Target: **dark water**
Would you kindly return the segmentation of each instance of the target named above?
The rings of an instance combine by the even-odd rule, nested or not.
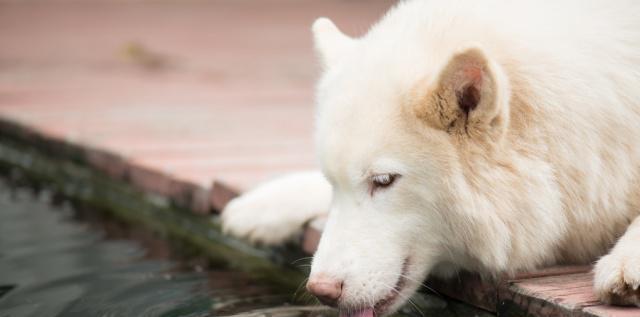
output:
[[[132,240],[113,238],[113,233],[82,221],[77,221],[77,212],[64,205],[54,207],[49,202],[49,197],[46,193],[37,195],[25,190],[13,190],[0,181],[0,316],[105,316],[214,316],[227,315],[255,308],[268,307],[284,304],[288,296],[273,296],[268,287],[254,281],[240,273],[207,268],[196,264],[170,260],[166,246],[152,239]]]

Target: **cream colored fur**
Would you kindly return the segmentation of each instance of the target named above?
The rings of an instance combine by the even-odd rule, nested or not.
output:
[[[428,274],[449,275],[462,268],[490,276],[521,271],[558,263],[593,263],[606,254],[595,268],[595,290],[605,302],[640,305],[640,62],[640,3],[635,1],[402,1],[364,36],[354,40],[342,34],[328,19],[319,19],[314,26],[317,47],[326,67],[318,86],[317,145],[322,174],[305,174],[305,187],[286,185],[286,180],[276,180],[268,186],[274,195],[260,195],[261,187],[232,203],[222,215],[227,232],[267,243],[281,243],[321,210],[330,211],[328,222],[313,263],[311,274],[323,274],[345,281],[339,307],[348,309],[372,306],[389,296],[402,273],[406,282],[394,304],[377,313],[386,314],[398,308]],[[393,185],[371,193],[371,175],[400,174]],[[279,216],[257,217],[265,205]],[[473,107],[467,112],[460,105],[470,100]],[[471,88],[474,98],[460,97]],[[299,208],[304,216],[290,221]],[[303,208],[299,197],[311,198]],[[333,197],[323,194],[333,187]],[[312,198],[317,189],[320,199]]]

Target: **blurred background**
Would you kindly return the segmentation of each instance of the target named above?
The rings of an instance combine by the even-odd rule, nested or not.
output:
[[[135,162],[205,186],[209,186],[214,176],[236,188],[244,189],[265,178],[288,171],[312,167],[314,158],[311,138],[313,123],[313,84],[319,72],[319,66],[314,56],[310,26],[316,17],[328,16],[349,35],[362,35],[395,1],[385,0],[281,0],[123,1],[1,0],[0,5],[0,116],[26,124],[52,136],[118,153]]]

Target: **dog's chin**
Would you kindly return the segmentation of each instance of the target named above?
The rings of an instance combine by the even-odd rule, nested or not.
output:
[[[377,317],[389,315],[397,310],[405,301],[405,299],[409,297],[407,293],[409,293],[413,287],[411,281],[406,277],[409,272],[409,260],[408,258],[404,261],[401,274],[399,275],[396,283],[383,298],[379,299],[372,307],[356,308],[340,308],[340,317]]]
[[[409,290],[406,279],[401,278],[397,286],[393,289],[384,297],[376,302],[373,307],[355,308],[340,308],[340,317],[379,317],[391,314],[401,307],[404,303],[408,295]]]

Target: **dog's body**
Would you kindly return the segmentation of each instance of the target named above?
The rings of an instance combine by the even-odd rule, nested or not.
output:
[[[291,176],[266,184],[232,202],[222,215],[227,231],[267,243],[279,243],[299,230],[305,221],[330,211],[328,222],[313,264],[310,290],[320,292],[318,286],[341,282],[336,304],[347,309],[384,314],[397,308],[428,274],[448,275],[462,268],[488,275],[517,272],[555,263],[592,263],[615,246],[596,266],[595,289],[603,301],[640,306],[640,98],[640,3],[632,1],[472,1],[468,2],[412,0],[399,4],[361,39],[351,39],[340,33],[326,18],[314,24],[317,45],[327,69],[318,87],[317,145],[323,173],[310,173]]]

